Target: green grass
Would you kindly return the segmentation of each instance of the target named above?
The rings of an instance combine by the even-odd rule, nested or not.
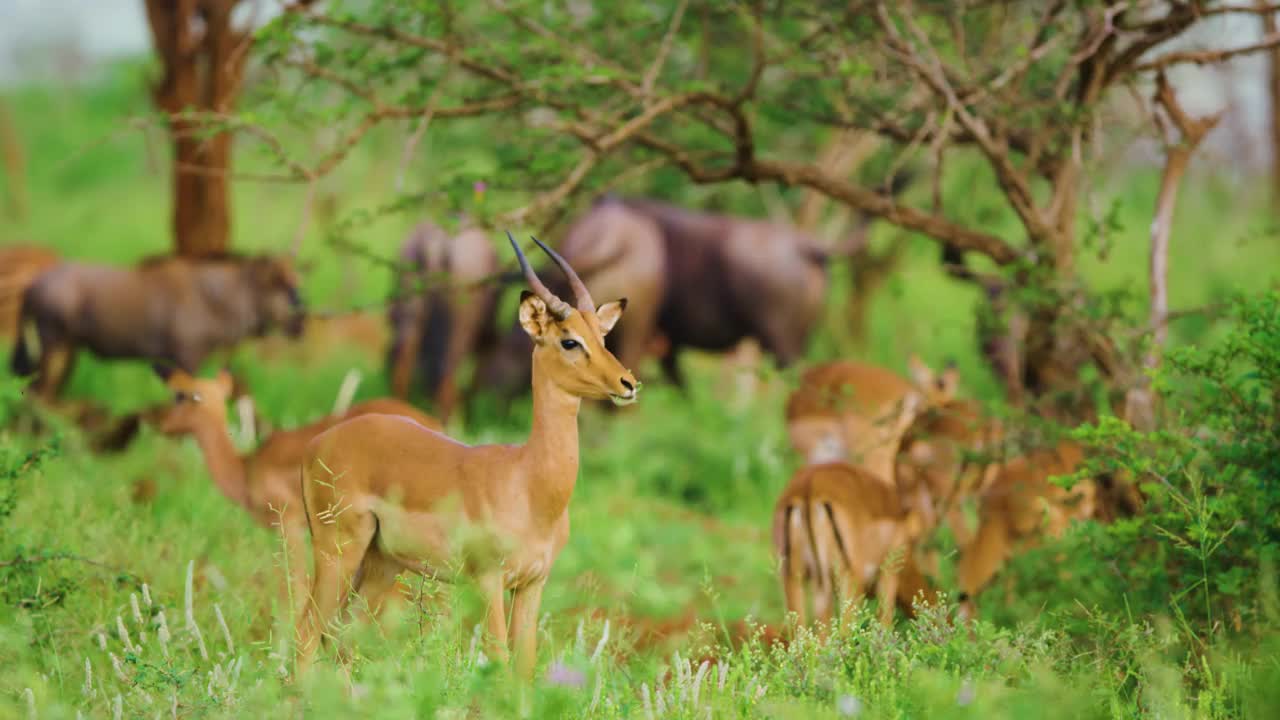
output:
[[[969,631],[935,612],[886,632],[865,615],[829,642],[806,636],[784,649],[761,639],[782,624],[782,603],[768,537],[772,503],[793,468],[780,412],[791,373],[769,374],[757,394],[739,399],[715,362],[694,357],[687,397],[657,381],[657,367],[639,369],[650,382],[638,407],[612,416],[588,406],[582,418],[582,472],[571,508],[573,532],[544,594],[537,689],[524,693],[496,667],[478,663],[471,637],[480,612],[473,589],[412,582],[408,590],[427,599],[378,625],[355,623],[348,639],[350,676],[328,660],[299,685],[283,679],[291,623],[279,600],[279,540],[218,496],[193,445],[146,432],[124,455],[94,457],[74,430],[63,433],[57,456],[12,483],[13,513],[0,524],[0,717],[23,717],[31,700],[41,717],[113,717],[117,701],[127,717],[195,717],[349,717],[1036,717],[1266,717],[1280,709],[1278,648],[1264,629],[1197,642],[1160,616],[1132,617],[1121,598],[1104,607],[1071,608],[1070,582],[1059,584],[1060,606],[1050,611],[1015,598]],[[124,263],[167,247],[168,198],[162,139],[156,131],[154,167],[140,133],[119,130],[127,118],[147,111],[138,69],[124,66],[98,85],[74,90],[23,89],[11,98],[30,155],[31,215],[25,222],[0,224],[0,242],[23,239],[55,247],[70,257]],[[995,385],[973,348],[973,290],[944,278],[936,266],[936,245],[911,238],[903,269],[874,301],[866,358],[900,370],[912,350],[933,361],[957,357],[967,392],[990,400]],[[1273,284],[1278,248],[1259,211],[1199,177],[1179,206],[1171,263],[1171,300],[1176,309],[1216,301],[1227,291]],[[377,353],[331,347],[299,364],[272,359],[248,346],[232,358],[246,372],[263,415],[275,425],[292,425],[327,411],[343,373],[353,365],[366,371],[361,398],[385,391]],[[1145,233],[1156,187],[1151,173],[1135,173],[1109,182],[1120,226],[1104,259],[1082,257],[1081,268],[1095,287],[1145,293]],[[378,301],[390,286],[387,271],[332,253],[315,227],[303,247],[317,267],[306,277],[305,297],[316,308],[337,309]],[[297,229],[303,188],[238,184],[235,196],[237,248],[284,249]],[[78,366],[70,392],[123,410],[163,399],[164,388],[143,365],[85,359]],[[345,209],[379,205],[390,195],[398,152],[394,137],[373,137],[330,182]],[[471,442],[520,441],[527,426],[527,407],[511,418],[486,418],[450,431]],[[379,220],[358,233],[358,241],[389,255],[415,216]],[[50,441],[0,429],[0,464]],[[840,287],[835,288],[829,325],[814,343],[813,358],[837,352]],[[1198,343],[1217,330],[1208,320],[1187,320],[1174,328],[1175,343]],[[209,657],[205,659],[185,615],[188,601]],[[172,637],[162,644],[155,619],[162,610]],[[726,190],[744,207],[758,201],[740,188]],[[697,679],[702,659],[719,659]]]

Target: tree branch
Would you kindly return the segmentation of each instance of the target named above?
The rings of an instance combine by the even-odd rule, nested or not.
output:
[[[972,135],[993,169],[1013,208],[1034,241],[1042,242],[1053,237],[1053,230],[1044,220],[1037,209],[1027,181],[1010,162],[1007,144],[993,135],[985,120],[973,114],[961,101],[943,73],[941,61],[929,45],[923,32],[907,14],[903,14],[903,21],[922,47],[918,49],[899,33],[882,0],[877,5],[877,19],[889,38],[889,43],[901,60],[938,95],[943,98],[961,125]]]
[[[654,59],[645,73],[641,85],[641,92],[646,98],[652,95],[655,83],[664,66],[666,59],[670,52],[676,35],[681,25],[682,20],[688,5],[688,0],[680,0],[673,14],[667,31],[664,36]]]
[[[1270,33],[1256,43],[1229,49],[1196,51],[1182,51],[1170,52],[1152,60],[1140,63],[1133,68],[1138,72],[1161,71],[1180,64],[1194,64],[1199,66],[1224,62],[1233,58],[1280,47],[1280,33]]]

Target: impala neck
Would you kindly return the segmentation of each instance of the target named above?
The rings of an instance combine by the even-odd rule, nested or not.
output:
[[[579,444],[577,420],[581,399],[558,387],[542,370],[538,357],[535,352],[532,371],[532,428],[524,450],[532,500],[539,519],[549,523],[555,521],[566,511],[576,482],[579,462]]]
[[[246,469],[244,460],[240,457],[233,444],[229,431],[225,425],[210,422],[201,424],[194,432],[195,439],[202,452],[206,465],[215,484],[224,495],[235,503],[247,508],[249,503],[246,484]]]

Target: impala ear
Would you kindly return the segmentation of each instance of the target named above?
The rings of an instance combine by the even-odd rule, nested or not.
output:
[[[596,313],[597,318],[602,334],[608,334],[613,328],[621,317],[627,305],[627,298],[621,298],[621,299],[603,304],[597,308]]]
[[[234,377],[227,369],[223,368],[215,375],[215,380],[225,396],[230,397],[232,394],[235,386]]]
[[[519,309],[519,320],[522,327],[529,336],[535,343],[539,342],[550,326],[553,320],[544,301],[531,291],[522,291]]]
[[[913,384],[920,388],[927,388],[934,382],[934,372],[916,353],[912,353],[908,359],[908,368],[910,378]]]

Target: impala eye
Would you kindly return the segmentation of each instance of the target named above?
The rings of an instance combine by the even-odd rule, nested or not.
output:
[[[561,347],[566,350],[570,350],[580,347],[579,343],[573,339],[565,339],[561,341]]]
[[[180,391],[174,392],[174,403],[184,403],[187,397],[185,392]]]

